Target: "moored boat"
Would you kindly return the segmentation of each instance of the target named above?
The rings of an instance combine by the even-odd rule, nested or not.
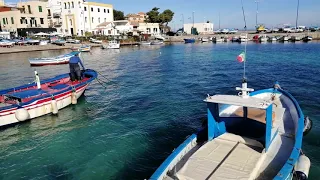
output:
[[[276,42],[277,40],[277,38],[275,37],[268,37],[268,41],[271,42]]]
[[[209,38],[203,37],[201,38],[201,42],[209,42]]]
[[[305,36],[301,39],[305,42],[312,41],[312,36],[307,36],[309,35]]]
[[[100,44],[102,44],[102,40],[99,40],[92,38],[91,37],[89,41],[93,43]]]
[[[240,38],[237,36],[233,36],[231,41],[234,42],[240,42]]]
[[[267,42],[268,40],[267,36],[265,35],[261,35],[259,38],[259,42]]]
[[[245,34],[241,34],[239,37],[239,41],[242,42],[247,42],[248,40],[247,35]]]
[[[225,38],[224,37],[218,38],[220,37],[213,37],[213,40],[211,40],[215,43],[220,43],[225,41]]]
[[[91,50],[91,46],[89,45],[83,45],[79,47],[78,50],[78,51],[83,52],[90,52]]]
[[[48,114],[57,114],[59,110],[71,104],[77,104],[77,99],[82,95],[89,84],[91,82],[97,77],[97,72],[91,69],[87,69],[82,72],[83,79],[79,81],[72,82],[70,79],[69,73],[65,74],[62,74],[50,79],[40,81],[38,74],[35,71],[36,78],[36,82],[17,87],[4,90],[0,90],[0,126],[8,125],[25,121]]]
[[[107,49],[119,49],[120,47],[120,42],[119,42],[115,40],[111,40],[113,41],[109,41],[107,46],[104,47]]]
[[[65,64],[69,63],[70,58],[76,55],[77,54],[79,54],[79,52],[75,51],[67,54],[66,54],[54,57],[44,58],[35,58],[29,59],[30,65],[33,66],[37,66],[52,65]]]
[[[58,39],[54,41],[51,43],[54,44],[61,46],[64,46],[66,42],[65,40]]]
[[[155,40],[157,41],[153,41],[152,40],[151,45],[160,45],[164,44],[164,42],[162,41]]]
[[[143,45],[151,45],[151,42],[147,41],[142,41],[138,44]]]
[[[281,42],[285,42],[289,40],[289,37],[287,36],[283,36],[279,38],[280,43]]]
[[[310,131],[312,123],[310,119],[305,117],[296,99],[288,92],[282,89],[278,83],[275,83],[274,87],[257,91],[247,87],[247,83],[245,78],[242,83],[242,88],[235,88],[240,91],[238,95],[210,95],[204,100],[207,105],[207,119],[205,127],[198,132],[190,136],[178,147],[169,156],[160,166],[150,178],[152,180],[179,179],[191,179],[195,180],[210,179],[266,179],[285,180],[293,178],[293,174],[299,179],[307,179],[310,166],[310,160],[302,151],[302,142],[304,134]]]
[[[184,42],[187,43],[195,43],[195,39],[193,38],[187,38],[189,39],[184,39]]]

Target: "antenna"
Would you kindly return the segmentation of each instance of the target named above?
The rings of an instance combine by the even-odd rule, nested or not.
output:
[[[244,61],[243,65],[244,63],[243,70],[243,79],[245,79],[245,72],[246,68],[245,68],[247,56],[247,45],[248,39],[245,44],[245,54]],[[243,4],[243,0],[241,0],[242,8],[243,15],[245,27],[244,25],[244,28],[246,36],[247,39],[247,28],[245,15],[244,10]]]

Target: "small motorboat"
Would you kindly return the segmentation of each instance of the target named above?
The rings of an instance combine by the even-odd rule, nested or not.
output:
[[[89,84],[98,76],[96,71],[90,69],[82,70],[82,80],[78,81],[71,81],[70,78],[69,73],[56,76],[56,77],[40,81],[39,74],[35,71],[35,82],[17,87],[6,89],[0,91],[0,126],[4,126],[25,121],[48,114],[58,114],[59,110],[71,104],[77,104],[77,100],[84,92]]]
[[[90,52],[91,50],[91,46],[89,45],[83,45],[79,47],[78,50],[80,52]]]
[[[47,45],[48,43],[48,41],[46,40],[41,40],[39,43],[39,45]]]
[[[143,45],[151,45],[151,42],[147,41],[142,41],[138,44]]]
[[[240,38],[237,36],[233,36],[231,41],[234,42],[240,42]]]
[[[285,42],[289,40],[289,37],[287,36],[281,36],[279,39],[280,42]]]
[[[70,58],[81,52],[75,51],[67,54],[66,54],[54,57],[44,58],[35,58],[29,59],[30,65],[33,66],[37,66],[52,65],[65,64],[69,63]]]
[[[225,38],[224,37],[218,38],[220,37],[213,37],[212,41],[215,43],[221,43],[225,41]]]
[[[89,41],[93,43],[100,44],[102,44],[102,40],[99,40],[92,38],[91,37]]]
[[[240,42],[247,42],[248,41],[247,34],[242,34],[239,36]]]
[[[151,45],[160,45],[164,44],[164,42],[162,41],[155,40],[157,41],[153,41],[152,40]]]
[[[187,43],[195,43],[195,39],[193,38],[188,39],[190,38],[186,39],[184,39],[184,42]]]
[[[291,36],[291,38],[289,40],[293,42],[300,41],[302,38],[299,36]]]
[[[263,42],[261,43],[266,42],[268,41],[268,37],[265,35],[261,35],[259,38],[259,42]]]
[[[244,78],[241,87],[235,89],[241,92],[237,95],[209,95],[204,101],[207,105],[207,118],[201,130],[187,138],[180,146],[175,149],[153,174],[149,180],[188,179],[188,180],[219,179],[243,179],[241,180],[266,179],[285,180],[292,179],[293,175],[299,179],[307,179],[311,163],[308,157],[303,153],[302,148],[303,136],[311,130],[312,122],[309,118],[305,117],[297,101],[291,94],[280,87],[279,83],[275,83],[274,87],[257,91],[247,87],[247,82]]]
[[[271,42],[276,42],[277,40],[277,38],[275,37],[268,37],[268,41]]]
[[[103,49],[120,49],[120,42],[115,40],[111,40],[113,41],[109,41],[107,45],[102,45]]]
[[[27,44],[34,45],[39,45],[40,41],[41,40],[28,39],[24,40],[27,41]]]
[[[312,36],[307,36],[309,35],[305,36],[301,39],[305,42],[312,41],[313,37],[312,39]]]
[[[69,38],[70,39],[66,39],[66,43],[68,43],[79,44],[80,42],[80,40],[73,39]]]
[[[55,44],[61,46],[65,46],[66,41],[61,39],[58,39],[50,43]]]
[[[1,40],[0,41],[0,47],[12,47],[16,44],[14,43],[16,42],[8,40],[4,39],[3,39]]]
[[[209,42],[209,38],[203,37],[201,38],[201,42]]]

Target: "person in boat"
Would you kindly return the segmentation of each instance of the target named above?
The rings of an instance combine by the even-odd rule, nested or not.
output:
[[[70,71],[71,81],[80,80],[82,79],[81,72],[79,64],[79,62],[82,67],[84,71],[85,70],[84,66],[80,58],[79,57],[79,53],[78,53],[76,54],[74,55],[76,56],[71,57],[69,61],[69,65]]]

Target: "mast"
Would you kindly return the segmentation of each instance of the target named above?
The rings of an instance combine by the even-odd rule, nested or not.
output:
[[[299,8],[299,0],[298,1],[297,7],[296,20],[296,26],[295,29],[297,33],[298,22]]]
[[[220,11],[219,13],[219,30],[220,28]]]
[[[256,28],[258,25],[258,7],[259,1],[257,0],[254,2],[257,4],[256,13]]]
[[[247,79],[246,78],[245,73],[246,69],[245,65],[246,67],[247,52],[247,45],[248,41],[246,41],[245,46],[245,54],[243,66],[243,80]],[[244,28],[246,36],[246,40],[247,38],[247,31],[246,20],[244,10],[243,4],[243,0],[241,0],[242,8],[243,15],[245,27],[244,25]]]

